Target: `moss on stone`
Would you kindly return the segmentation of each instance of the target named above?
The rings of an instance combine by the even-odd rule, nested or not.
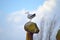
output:
[[[29,32],[36,33],[40,32],[39,31],[39,30],[36,23],[32,22],[28,22],[24,25],[24,29]]]
[[[58,30],[58,32],[56,36],[56,39],[59,40],[60,40],[60,30]]]

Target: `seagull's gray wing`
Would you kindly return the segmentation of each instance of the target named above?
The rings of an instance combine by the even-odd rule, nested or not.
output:
[[[28,19],[31,19],[35,17],[37,15],[35,14],[28,14],[27,18],[28,16]]]

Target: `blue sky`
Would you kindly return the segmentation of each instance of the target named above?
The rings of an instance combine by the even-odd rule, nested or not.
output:
[[[28,16],[24,14],[26,11],[29,11],[30,13],[34,13],[35,12],[36,13],[36,17],[31,21],[36,22],[39,26],[42,17],[47,18],[47,21],[46,22],[48,22],[49,21],[49,19],[52,20],[54,16],[54,15],[57,15],[56,17],[57,17],[58,22],[57,23],[59,22],[60,23],[60,21],[59,21],[60,19],[59,18],[60,16],[59,14],[60,14],[60,11],[59,11],[60,9],[59,8],[60,8],[60,0],[0,0],[0,40],[25,40],[25,37],[26,35],[25,34],[27,33],[24,31],[24,24],[29,20],[27,18],[26,16]],[[53,38],[53,35],[52,35],[52,38]],[[58,26],[60,25],[59,23]],[[45,40],[44,38],[43,39]],[[45,26],[44,26],[45,27]],[[47,27],[47,26],[46,26]],[[48,29],[47,29],[48,30]],[[54,34],[54,33],[53,33]]]
[[[43,4],[44,0],[0,0],[0,40],[25,40],[25,32],[24,30],[23,27],[22,27],[25,23],[26,20],[28,20],[27,19],[24,21],[25,18],[24,17],[25,15],[23,16],[23,14],[19,14],[19,18],[18,16],[17,13],[13,15],[10,15],[13,14],[13,12],[20,11],[20,10],[23,10],[26,9],[26,10],[32,11],[33,10],[37,9],[37,7]],[[10,22],[7,19],[11,18]],[[20,19],[19,19],[21,17],[21,19],[22,21],[19,21]],[[17,17],[13,16],[16,15]],[[16,18],[18,18],[16,19]],[[14,19],[13,19],[14,18]],[[17,20],[17,21],[16,20]]]
[[[11,13],[11,12],[23,9],[34,10],[35,9],[45,1],[43,0],[1,0],[1,2],[2,10],[6,13]]]

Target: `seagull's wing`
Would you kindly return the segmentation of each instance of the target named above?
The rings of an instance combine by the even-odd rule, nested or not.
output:
[[[30,17],[35,17],[37,15],[35,14],[34,14]]]
[[[27,17],[30,19],[34,18],[36,15],[37,14],[29,14]]]
[[[32,19],[32,16],[31,18],[32,14],[28,14],[27,17],[28,19]]]
[[[29,14],[29,12],[25,12],[25,14]]]

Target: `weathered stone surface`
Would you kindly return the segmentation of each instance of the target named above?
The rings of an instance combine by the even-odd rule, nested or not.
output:
[[[39,30],[36,23],[32,22],[27,22],[24,26],[25,31],[33,33],[38,33],[39,31]]]
[[[56,39],[59,40],[60,40],[60,30],[58,30],[58,32],[56,36]]]

